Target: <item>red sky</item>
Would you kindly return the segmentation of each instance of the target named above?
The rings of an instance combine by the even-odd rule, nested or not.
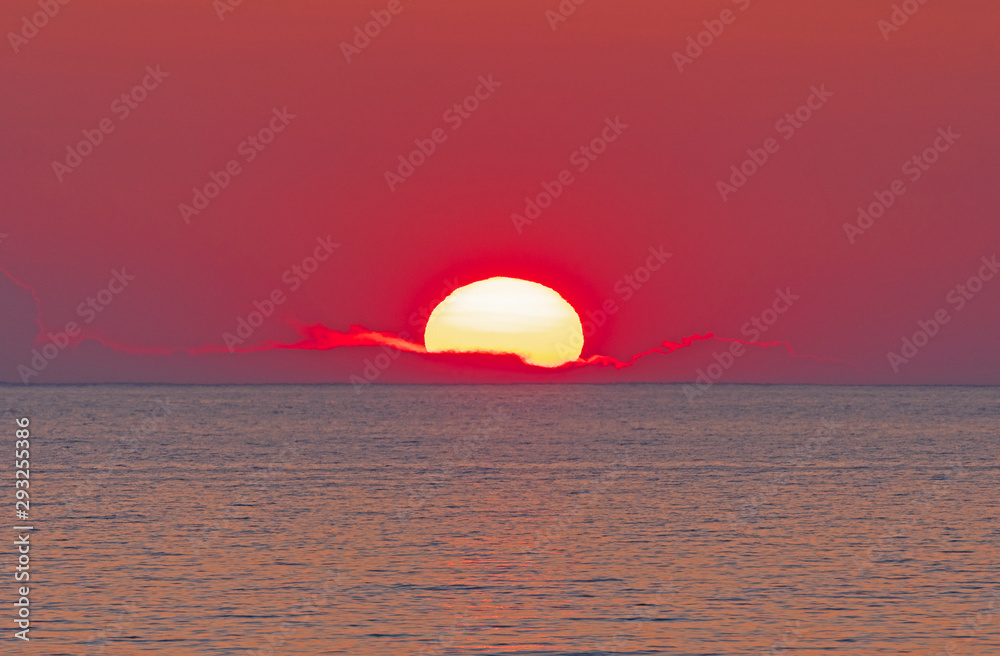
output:
[[[556,288],[582,313],[612,299],[618,308],[583,351],[626,359],[661,343],[703,333],[747,339],[742,327],[775,303],[777,289],[799,297],[759,339],[788,341],[801,353],[848,361],[857,366],[793,359],[782,349],[750,348],[720,379],[730,382],[1000,383],[1000,277],[960,291],[998,253],[999,6],[993,0],[929,1],[891,31],[892,1],[587,1],[551,28],[558,0],[481,3],[403,0],[388,24],[347,62],[342,45],[391,2],[246,2],[222,16],[209,0],[69,2],[37,30],[25,29],[21,18],[41,11],[36,1],[8,0],[0,13],[0,63],[4,92],[0,162],[0,267],[38,292],[45,328],[59,332],[70,320],[82,324],[82,337],[163,350],[214,346],[276,288],[288,297],[246,343],[298,340],[295,323],[421,334],[414,314],[438,301],[442,289],[495,275],[529,278]],[[31,382],[120,381],[221,382],[346,382],[382,350],[373,347],[316,351],[157,356],[123,353],[86,338],[62,351]],[[628,370],[530,371],[469,359],[403,354],[377,378],[379,382],[693,380],[729,343],[705,342],[674,354],[650,356]],[[0,275],[0,381],[22,382],[18,370],[40,346],[33,299],[26,289]],[[185,221],[179,208],[233,159],[240,170],[207,208]],[[574,180],[530,226],[511,219],[565,169]],[[844,227],[898,179],[905,191],[851,243]],[[443,140],[409,178],[390,187],[384,174],[438,130]],[[134,279],[99,314],[77,311],[122,269]],[[340,245],[297,287],[283,273],[315,252],[319,238]],[[719,187],[746,159],[748,148],[769,159],[724,201]],[[91,131],[109,131],[71,171],[53,169]],[[640,286],[624,281],[659,248],[673,255]],[[888,357],[921,327],[936,333],[903,363]],[[719,34],[688,62],[679,58],[707,22]],[[581,148],[603,133],[616,139],[582,171]],[[816,89],[824,93],[794,130],[783,117],[808,102]],[[270,124],[281,129],[261,151],[244,141]],[[466,119],[447,111],[478,90],[482,99]],[[925,322],[937,313],[948,321],[937,330]],[[903,164],[927,151],[932,163]]]

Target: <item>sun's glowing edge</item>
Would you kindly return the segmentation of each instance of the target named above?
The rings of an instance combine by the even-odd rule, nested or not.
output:
[[[556,291],[538,283],[514,278],[494,277],[466,285],[455,290],[432,311],[425,330],[425,347],[428,353],[473,353],[517,356],[528,365],[546,368],[557,368],[579,360],[583,345],[583,325],[574,308]]]

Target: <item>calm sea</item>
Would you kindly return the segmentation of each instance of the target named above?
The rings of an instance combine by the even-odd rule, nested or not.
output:
[[[13,450],[15,416],[28,415],[32,423],[31,643],[13,640],[14,549],[5,537],[1,652],[47,654],[206,654],[497,655],[1000,654],[1000,388],[891,388],[717,385],[690,404],[679,386],[372,386],[358,393],[352,386],[121,386],[0,387],[5,449]],[[12,452],[7,452],[4,489],[13,490]]]

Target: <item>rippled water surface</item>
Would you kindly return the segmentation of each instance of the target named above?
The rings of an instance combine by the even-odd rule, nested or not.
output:
[[[690,405],[679,386],[371,386],[358,393],[350,386],[110,386],[0,387],[0,410],[7,410],[4,443],[12,448],[15,414],[28,414],[33,430],[32,642],[16,645],[5,635],[0,651],[47,654],[442,654],[716,654],[1000,654],[1000,493],[998,489],[999,388],[869,388],[716,386]],[[12,601],[13,577],[5,574],[4,599]],[[12,549],[6,548],[6,572],[13,568]]]

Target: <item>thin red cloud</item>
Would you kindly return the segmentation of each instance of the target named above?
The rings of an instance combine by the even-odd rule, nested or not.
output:
[[[232,348],[222,345],[208,345],[198,348],[143,346],[122,343],[99,337],[80,337],[75,342],[93,340],[110,349],[132,355],[169,355],[179,353],[194,355],[225,353],[249,353],[276,350],[311,350],[324,351],[338,348],[384,346],[406,352],[429,355],[424,345],[413,342],[393,332],[371,330],[359,325],[353,325],[346,331],[339,331],[317,324],[297,326],[302,339],[289,343],[268,341],[249,347]],[[663,341],[660,345],[634,355],[629,360],[619,360],[611,356],[596,354],[567,363],[560,368],[591,366],[613,367],[619,369],[631,367],[644,357],[658,353],[669,354],[700,342],[712,340],[764,348],[783,347],[791,357],[816,361],[850,365],[857,370],[856,364],[842,360],[797,353],[790,343],[778,340],[768,342],[750,341],[716,336],[712,332],[682,338],[679,342]],[[21,288],[30,293],[35,303],[36,313],[35,321],[39,331],[35,339],[36,344],[44,341],[48,332],[42,321],[41,301],[35,289],[30,285],[21,281],[4,269],[0,268],[1,272]]]
[[[232,349],[219,345],[212,345],[196,348],[173,348],[130,346],[99,338],[95,340],[109,348],[131,354],[164,355],[181,352],[193,355],[213,353],[249,353],[276,350],[312,350],[323,351],[349,347],[384,346],[401,351],[433,356],[423,345],[408,340],[392,332],[371,330],[359,325],[352,325],[348,331],[337,331],[320,324],[300,326],[301,340],[289,343],[270,341],[253,346]],[[829,363],[846,364],[858,369],[854,363],[842,360],[798,353],[790,343],[778,340],[769,342],[751,341],[717,336],[711,333],[682,338],[680,342],[664,341],[658,346],[637,354],[626,360],[619,360],[611,356],[595,354],[568,363],[559,368],[568,368],[586,366],[612,366],[616,369],[631,367],[643,357],[658,353],[667,354],[703,341],[716,341],[754,346],[762,348],[783,347],[791,357]]]
[[[777,340],[768,342],[750,341],[733,338],[718,337],[712,333],[707,333],[683,338],[680,342],[663,341],[659,346],[637,354],[627,361],[620,361],[610,356],[594,355],[569,363],[565,366],[599,365],[604,366],[613,366],[618,369],[630,367],[643,357],[657,353],[668,354],[680,349],[692,346],[697,342],[713,340],[730,343],[736,343],[764,348],[777,347],[783,347],[794,358],[849,365],[858,370],[857,365],[848,361],[837,359],[797,353],[792,345],[785,341]]]

